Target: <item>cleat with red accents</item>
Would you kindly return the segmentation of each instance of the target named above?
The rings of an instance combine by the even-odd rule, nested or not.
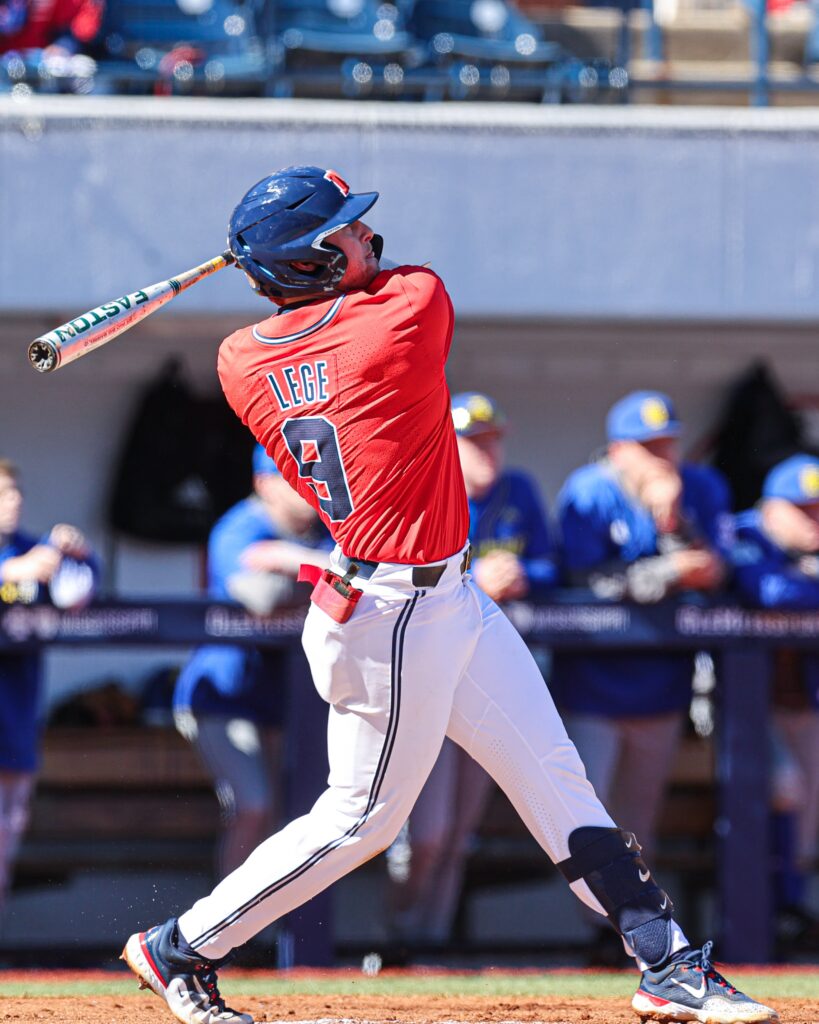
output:
[[[174,1016],[184,1024],[253,1024],[252,1017],[227,1007],[219,992],[215,965],[197,956],[180,935],[175,918],[165,924],[131,936],[128,940],[121,956],[138,978],[140,989],[148,988],[165,1000]]]
[[[700,1024],[775,1024],[779,1019],[776,1011],[752,999],[732,986],[715,968],[710,958],[713,945],[709,940],[701,949],[689,947],[674,954],[670,962],[658,969],[643,972],[640,986],[632,1001],[632,1007],[643,1021],[676,1022],[696,1022]]]

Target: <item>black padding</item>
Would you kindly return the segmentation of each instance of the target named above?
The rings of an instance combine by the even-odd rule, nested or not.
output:
[[[658,963],[667,956],[670,945],[670,923],[673,907],[670,897],[656,884],[640,854],[640,847],[634,835],[621,829],[586,826],[573,831],[568,840],[570,857],[556,865],[569,883],[584,880],[603,908],[608,917],[638,955],[649,965]],[[662,959],[653,959],[658,950],[664,951]],[[654,920],[659,923],[653,928],[645,927]]]
[[[568,841],[571,856],[556,865],[570,883],[578,880],[590,872],[617,859],[630,852],[637,856],[640,849],[634,836],[618,828],[608,828],[587,826],[576,829],[570,834]],[[625,847],[626,835],[631,838],[632,848]]]

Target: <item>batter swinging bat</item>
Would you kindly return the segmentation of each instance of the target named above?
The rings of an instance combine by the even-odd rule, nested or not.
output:
[[[226,252],[173,278],[146,287],[128,295],[107,302],[60,326],[31,342],[28,349],[28,356],[33,368],[42,373],[50,372],[105,344],[157,310],[187,288],[234,262],[233,254]]]

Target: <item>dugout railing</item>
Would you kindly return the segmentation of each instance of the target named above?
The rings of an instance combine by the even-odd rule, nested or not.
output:
[[[725,605],[667,602],[655,606],[597,603],[574,591],[561,594],[544,604],[513,603],[506,612],[527,642],[555,649],[708,650],[715,659],[717,724],[715,739],[717,794],[713,833],[722,955],[727,961],[757,963],[769,962],[772,953],[769,805],[769,726],[771,655],[776,646],[819,647],[819,612],[770,612]],[[299,640],[305,609],[284,609],[263,620],[234,607],[205,601],[164,601],[102,603],[77,612],[61,612],[49,606],[15,604],[0,608],[0,652],[57,646],[156,645],[176,646],[209,642],[274,646],[289,651],[290,695],[303,695],[304,703],[294,702],[289,723],[292,745],[302,752],[323,748],[324,737]],[[321,773],[303,771],[288,799],[293,812],[309,806],[322,784]],[[299,759],[304,766],[311,763],[309,755]]]

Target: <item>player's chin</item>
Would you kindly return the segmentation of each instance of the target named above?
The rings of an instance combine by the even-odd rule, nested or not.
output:
[[[378,260],[374,258],[368,259],[356,274],[346,273],[337,289],[344,292],[366,288],[373,281],[380,271],[380,266]]]

